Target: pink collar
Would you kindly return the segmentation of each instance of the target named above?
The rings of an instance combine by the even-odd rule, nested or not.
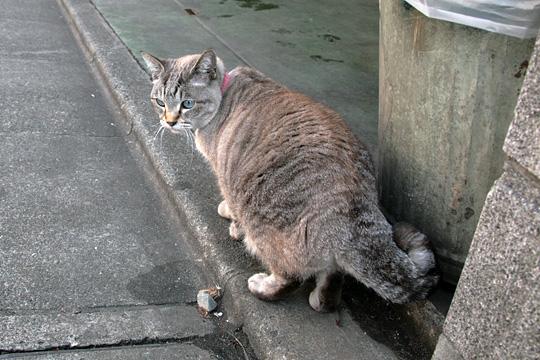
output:
[[[232,78],[228,72],[224,74],[224,76],[223,81],[221,87],[221,92],[223,95],[228,88],[230,84],[230,82]]]

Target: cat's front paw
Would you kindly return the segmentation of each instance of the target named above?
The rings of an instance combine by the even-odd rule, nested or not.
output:
[[[248,288],[253,295],[262,300],[271,301],[279,299],[291,292],[299,285],[299,281],[284,278],[275,274],[269,275],[265,273],[258,273],[251,276],[248,280]]]
[[[232,220],[232,218],[233,218],[230,210],[225,200],[221,202],[218,207],[218,213],[221,217]]]

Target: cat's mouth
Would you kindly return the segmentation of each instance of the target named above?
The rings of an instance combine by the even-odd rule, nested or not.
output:
[[[186,131],[187,130],[192,130],[193,128],[192,124],[188,122],[178,122],[173,125],[171,125],[166,122],[162,120],[160,120],[160,122],[161,126],[176,134],[182,133]]]

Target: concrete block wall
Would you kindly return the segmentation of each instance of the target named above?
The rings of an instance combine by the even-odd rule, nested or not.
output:
[[[540,172],[540,35],[536,42],[515,111],[515,115],[504,144],[506,158],[503,173],[488,194],[444,327],[433,356],[434,360],[471,359],[537,359],[540,354]]]

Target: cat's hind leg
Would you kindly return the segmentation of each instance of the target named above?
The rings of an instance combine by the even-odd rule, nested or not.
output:
[[[323,271],[317,274],[316,283],[316,288],[310,293],[309,300],[309,304],[315,311],[322,312],[331,312],[336,310],[341,300],[342,289],[344,278],[342,273],[335,271]]]
[[[218,206],[218,214],[222,217],[226,219],[231,220],[231,223],[229,227],[229,234],[232,239],[237,240],[244,236],[244,232],[240,224],[235,220],[233,215],[228,205],[224,199]]]
[[[251,293],[261,300],[269,301],[278,300],[296,289],[300,283],[299,281],[282,276],[275,273],[269,275],[265,273],[259,273],[252,276],[248,279],[248,287]]]
[[[245,235],[244,231],[241,226],[237,221],[232,220],[232,221],[229,227],[229,234],[232,239],[237,240],[238,240]]]

